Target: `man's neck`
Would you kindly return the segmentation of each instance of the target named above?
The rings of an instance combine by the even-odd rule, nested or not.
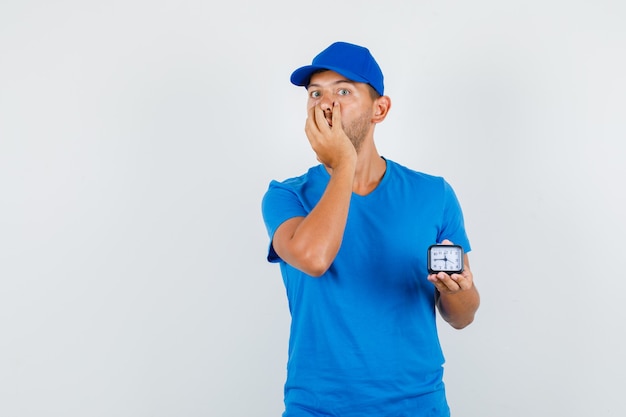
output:
[[[374,147],[371,152],[366,154],[362,153],[359,154],[353,185],[353,193],[360,195],[366,195],[372,192],[378,185],[382,179],[386,171],[386,161],[380,156]]]

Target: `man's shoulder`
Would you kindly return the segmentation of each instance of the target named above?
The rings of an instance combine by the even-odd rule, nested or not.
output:
[[[309,168],[306,172],[300,175],[286,178],[281,180],[274,179],[270,181],[270,187],[302,188],[306,184],[312,181],[318,180],[322,177],[322,173],[320,171],[321,165],[317,165]]]
[[[427,183],[440,183],[444,182],[444,178],[440,176],[427,173],[413,169],[392,160],[387,159],[388,167],[393,174],[398,176],[403,177],[409,180]]]

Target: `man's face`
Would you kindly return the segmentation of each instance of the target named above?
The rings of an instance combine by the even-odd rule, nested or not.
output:
[[[313,74],[307,88],[308,94],[307,109],[319,104],[322,108],[329,125],[332,125],[332,110],[334,102],[339,102],[343,128],[358,152],[363,141],[374,125],[372,121],[373,111],[373,100],[370,93],[370,88],[367,84],[350,81],[343,76],[333,71],[326,71]]]

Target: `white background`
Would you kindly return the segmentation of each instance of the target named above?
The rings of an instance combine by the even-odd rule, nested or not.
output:
[[[483,303],[474,324],[460,333],[441,323],[441,339],[447,358],[445,375],[452,412],[457,417],[625,416],[623,389],[626,384],[624,333],[625,262],[626,5],[622,0],[568,1],[338,1],[332,2],[155,0],[71,1],[0,1],[0,415],[9,417],[72,416],[280,416],[289,320],[279,267],[265,262],[267,240],[259,204],[270,180],[298,175],[317,162],[304,136],[305,91],[289,84],[289,74],[336,39],[367,45],[381,65],[393,105],[388,119],[377,128],[376,140],[382,155],[415,169],[446,177],[460,197],[474,250],[470,256]]]

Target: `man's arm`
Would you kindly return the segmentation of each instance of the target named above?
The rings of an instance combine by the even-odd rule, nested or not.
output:
[[[319,202],[306,217],[296,217],[288,220],[279,226],[274,235],[272,243],[275,251],[285,262],[310,275],[318,277],[328,269],[334,260],[340,248],[347,219],[352,192],[357,159],[354,147],[342,129],[339,105],[334,105],[331,127],[328,123],[320,106],[310,107],[305,129],[308,138],[320,162],[330,168],[331,178]]]
[[[443,319],[456,329],[461,329],[467,326],[473,322],[475,314],[479,307],[480,303],[480,297],[476,287],[473,281],[473,276],[469,264],[469,258],[467,254],[464,255],[464,269],[462,273],[449,275],[443,272],[429,275],[428,280],[432,282],[436,288],[436,305]]]

